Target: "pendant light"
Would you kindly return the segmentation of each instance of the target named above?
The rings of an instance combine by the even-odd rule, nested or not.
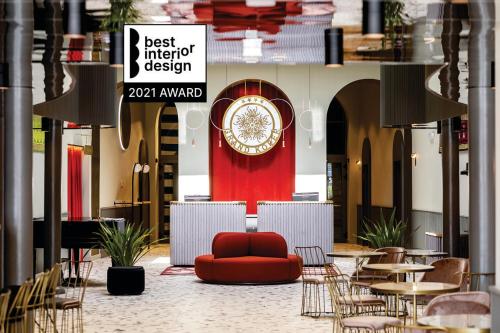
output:
[[[0,90],[3,90],[8,89],[9,85],[9,70],[8,63],[0,63]]]
[[[385,4],[383,0],[363,0],[362,19],[362,33],[366,38],[380,39],[384,37],[385,27]]]
[[[325,49],[325,66],[332,68],[341,67],[343,64],[343,29],[334,27],[334,28],[327,29],[324,31]]]
[[[78,39],[84,39],[86,36],[86,13],[85,0],[65,0],[64,3],[63,17],[64,29],[64,36],[69,38]]]
[[[124,46],[123,41],[124,35],[123,31],[118,31],[116,32],[110,32],[109,35],[110,40],[109,43],[110,52],[109,50],[109,65],[112,67],[123,67],[124,61]]]

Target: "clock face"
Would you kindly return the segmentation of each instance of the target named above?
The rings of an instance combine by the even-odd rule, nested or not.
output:
[[[129,103],[125,103],[123,100],[123,94],[120,99],[118,114],[118,134],[121,150],[125,150],[129,147],[131,132],[131,114],[130,107]]]
[[[227,109],[224,115],[222,124],[224,136],[228,144],[235,150],[246,155],[260,155],[269,151],[275,146],[279,139],[283,128],[281,116],[280,112],[272,102],[261,96],[255,95],[250,95],[237,98]]]

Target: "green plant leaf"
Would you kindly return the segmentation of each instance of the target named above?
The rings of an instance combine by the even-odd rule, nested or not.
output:
[[[108,253],[115,265],[122,266],[132,266],[145,255],[150,251],[150,246],[157,243],[163,239],[151,242],[148,240],[152,234],[151,230],[141,228],[126,224],[122,232],[117,226],[109,226],[104,223],[100,223],[100,227],[97,233],[101,238],[100,243],[101,247]]]

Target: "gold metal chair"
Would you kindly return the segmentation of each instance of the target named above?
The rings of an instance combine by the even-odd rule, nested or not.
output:
[[[335,276],[326,276],[327,285],[331,296],[334,312],[333,332],[338,333],[353,332],[360,333],[364,332],[377,333],[385,332],[386,325],[401,325],[402,322],[398,319],[394,317],[367,315],[361,315],[357,314],[356,305],[343,303],[338,282]]]
[[[83,332],[83,311],[82,307],[89,276],[92,268],[93,263],[90,261],[67,261],[63,270],[62,285],[66,290],[64,297],[60,298],[56,296],[56,309],[62,310],[61,332],[67,332],[72,331]],[[71,327],[68,317],[70,310],[71,312]]]
[[[385,300],[374,295],[369,295],[353,294],[352,291],[351,278],[347,275],[342,273],[338,267],[332,268],[331,264],[324,266],[328,276],[335,277],[336,289],[338,292],[339,301],[342,306],[348,306],[354,310],[357,315],[361,314],[380,315],[386,313],[386,302]]]
[[[430,333],[449,332],[444,328],[437,327],[431,326],[426,326],[404,325],[386,325],[385,332],[386,333]]]
[[[30,318],[32,328],[33,327],[43,331],[42,323],[45,319],[45,297],[46,293],[49,274],[47,271],[38,275],[33,286],[30,299],[29,300],[27,308],[31,313]]]
[[[10,290],[6,290],[1,293],[0,294],[0,333],[4,333],[6,332],[5,325],[8,309],[10,297],[11,293]]]
[[[47,332],[51,331],[55,333],[57,330],[57,320],[56,297],[57,289],[61,280],[62,266],[59,262],[52,267],[48,274],[47,288],[45,296],[45,316],[43,326],[43,331]]]
[[[325,278],[329,273],[327,272],[325,267],[329,267],[333,271],[337,271],[336,265],[327,263],[323,250],[318,246],[313,246],[309,247],[295,247],[295,254],[302,258],[301,264],[302,280],[303,284],[302,295],[301,316],[319,317],[323,314],[333,313],[328,293],[325,289]]]
[[[27,320],[28,306],[32,293],[33,283],[33,279],[29,279],[21,285],[17,291],[13,301],[10,305],[7,316],[6,324],[7,332],[12,333],[22,332],[23,333],[28,331],[28,322]]]

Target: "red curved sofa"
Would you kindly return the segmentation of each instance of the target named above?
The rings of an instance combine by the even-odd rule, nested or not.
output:
[[[281,235],[271,232],[242,233],[224,232],[215,235],[212,244],[212,254],[195,257],[195,273],[203,281],[214,283],[277,283],[292,282],[300,276],[301,258],[295,255],[288,254],[286,241]]]

